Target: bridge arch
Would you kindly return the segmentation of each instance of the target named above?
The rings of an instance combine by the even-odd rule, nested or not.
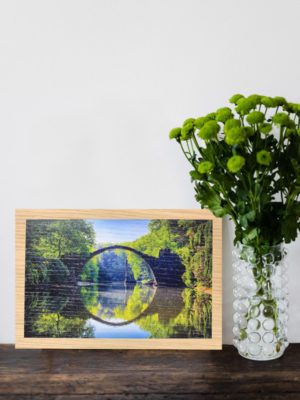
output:
[[[97,250],[90,254],[86,259],[84,265],[86,265],[88,261],[90,261],[93,257],[98,255],[106,251],[118,249],[130,251],[141,257],[145,262],[149,268],[152,273],[154,280],[155,285],[157,285],[157,279],[152,267],[151,266],[149,262],[149,260],[150,256],[146,255],[143,253],[135,249],[128,247],[130,246],[117,245],[113,245],[111,246],[105,247]]]

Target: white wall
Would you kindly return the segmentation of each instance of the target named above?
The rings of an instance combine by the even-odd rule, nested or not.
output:
[[[188,174],[189,168],[177,145],[168,139],[169,130],[188,117],[206,114],[226,104],[228,98],[236,92],[286,96],[291,101],[300,102],[299,62],[299,30],[300,2],[296,0],[125,0],[5,0],[0,2],[0,169],[1,173],[0,246],[1,261],[0,280],[0,343],[14,343],[14,208],[198,208]],[[291,319],[289,333],[289,341],[300,341],[299,252],[300,239],[289,247]],[[231,249],[233,233],[229,223],[224,220],[224,343],[230,343],[232,323]]]

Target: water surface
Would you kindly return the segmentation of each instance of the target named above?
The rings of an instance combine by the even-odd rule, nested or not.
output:
[[[187,338],[195,337],[200,338],[211,338],[211,295],[204,292],[199,289],[168,287],[158,287],[137,282],[128,284],[121,283],[93,284],[87,282],[79,282],[75,285],[36,285],[27,290],[25,297],[25,337],[32,337],[115,338]]]

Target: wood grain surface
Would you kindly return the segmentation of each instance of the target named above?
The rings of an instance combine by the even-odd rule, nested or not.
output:
[[[192,399],[219,400],[223,399],[292,400],[300,399],[300,344],[293,344],[286,350],[286,354],[281,359],[265,362],[249,361],[239,356],[233,346],[224,346],[223,351],[208,351],[112,350],[17,350],[12,346],[0,345],[0,399],[35,399],[48,400],[87,399],[91,400],[124,399]]]
[[[168,209],[158,210],[149,209],[145,210],[134,210],[126,209],[122,210],[78,209],[67,210],[61,209],[25,209],[16,211],[16,227],[15,231],[16,239],[16,286],[15,290],[16,298],[16,306],[15,313],[16,317],[15,330],[15,336],[16,348],[59,348],[72,349],[76,348],[89,349],[95,348],[110,349],[222,349],[222,219],[215,217],[210,211],[197,209],[183,210]],[[24,337],[24,305],[25,283],[25,257],[26,219],[194,219],[213,220],[213,261],[212,306],[212,338],[208,339],[193,338],[167,339],[106,339],[84,338],[32,338]]]

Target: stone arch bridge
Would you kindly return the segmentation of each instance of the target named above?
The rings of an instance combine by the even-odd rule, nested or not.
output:
[[[128,246],[116,245],[109,246],[99,249],[84,257],[79,255],[65,256],[62,258],[62,262],[69,268],[71,280],[74,282],[79,280],[80,275],[86,263],[96,256],[106,251],[113,250],[125,250],[130,251],[138,255],[145,261],[152,273],[154,278],[154,284],[157,286],[163,286],[180,287],[184,286],[182,279],[182,275],[185,271],[185,268],[177,254],[173,253],[168,248],[160,250],[158,257],[150,256]]]

